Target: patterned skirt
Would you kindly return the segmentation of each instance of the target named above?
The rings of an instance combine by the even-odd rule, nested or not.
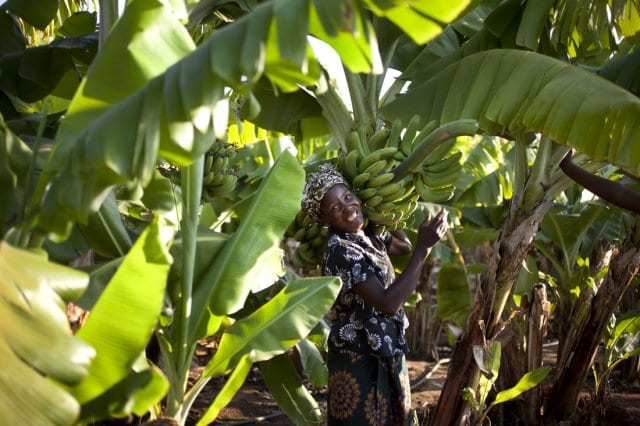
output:
[[[411,401],[408,371],[404,354],[388,357],[362,356],[355,359],[348,355],[330,351],[327,358],[329,373],[328,398],[328,426],[341,425],[358,426],[362,425],[383,426],[412,426],[418,424],[417,417],[415,411],[411,410]]]

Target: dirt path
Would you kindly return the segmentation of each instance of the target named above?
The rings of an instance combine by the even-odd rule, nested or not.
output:
[[[294,425],[279,409],[263,381],[257,368],[254,368],[241,389],[235,396],[230,404],[224,408],[214,425],[256,425],[287,426]],[[412,387],[412,396],[413,408],[417,410],[421,424],[426,424],[429,412],[436,405],[446,377],[448,365],[446,359],[441,359],[439,363],[411,358],[407,359]],[[609,405],[603,412],[608,426],[640,424],[640,385],[611,391]],[[224,378],[219,377],[212,380],[205,388],[192,407],[191,415],[187,425],[194,425],[214,399],[224,383]],[[196,352],[198,364],[192,371],[193,378],[197,377],[211,355],[213,347],[205,342]],[[326,408],[326,389],[310,390],[323,411]],[[546,350],[545,362],[553,366],[555,348],[547,345]],[[589,392],[585,391],[585,401],[589,401]]]

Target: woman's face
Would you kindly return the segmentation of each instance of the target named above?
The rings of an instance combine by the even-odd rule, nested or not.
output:
[[[364,220],[360,205],[360,200],[343,184],[337,184],[330,188],[326,193],[320,205],[322,219],[327,225],[340,232],[354,233],[363,228]]]

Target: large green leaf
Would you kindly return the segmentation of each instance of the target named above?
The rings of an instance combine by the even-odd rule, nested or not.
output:
[[[464,327],[472,305],[472,299],[467,278],[466,273],[462,265],[450,263],[443,265],[438,274],[437,300],[438,310],[438,314],[440,318],[453,321],[460,327]]]
[[[88,278],[85,273],[48,262],[44,256],[15,248],[5,242],[0,242],[0,315],[2,322],[0,329],[0,361],[3,371],[0,375],[0,411],[5,424],[72,424],[78,416],[80,407],[77,401],[59,385],[72,385],[82,380],[88,374],[89,364],[95,353],[94,349],[71,334],[64,302],[75,299],[87,284]]]
[[[97,356],[90,368],[90,374],[84,381],[69,390],[83,404],[99,397],[128,376],[135,361],[145,348],[156,325],[161,310],[171,258],[168,252],[167,244],[172,235],[172,230],[162,226],[155,220],[140,236],[125,258],[98,301],[94,306],[89,317],[77,333],[78,337],[92,344],[97,349]],[[105,416],[109,415],[111,407],[107,403],[102,409]],[[156,394],[156,401],[163,396]]]
[[[340,288],[340,281],[334,277],[316,277],[306,278],[291,282],[272,299],[249,316],[236,322],[226,330],[221,339],[218,350],[203,372],[203,377],[207,378],[225,373],[235,365],[241,357],[255,349],[255,362],[263,361],[284,352],[309,333],[331,306]]]
[[[23,19],[30,24],[42,30],[47,27],[47,26],[55,16],[58,9],[58,0],[8,0],[2,4],[0,4],[3,13],[5,9],[13,14]]]
[[[308,390],[304,386],[294,365],[288,354],[282,354],[259,364],[263,379],[269,388],[271,394],[276,400],[279,406],[287,415],[292,422],[297,425],[317,425],[322,424],[322,417],[319,405]]]
[[[80,82],[80,68],[75,61],[89,63],[96,53],[98,45],[97,35],[84,35],[82,36],[58,39],[49,44],[28,48],[23,51],[5,55],[0,58],[0,66],[4,72],[0,75],[0,89],[29,103],[37,101],[54,92],[59,96],[70,98],[78,87]],[[61,83],[68,83],[67,87],[62,90]]]
[[[418,44],[423,44],[442,32],[442,23],[452,22],[467,6],[471,2],[468,0],[424,0],[412,1],[408,6],[406,1],[392,0],[370,0],[366,2],[372,9],[375,14],[385,17],[400,28]]]
[[[237,230],[211,265],[201,284],[194,289],[193,308],[194,320],[199,322],[203,317],[197,317],[206,313],[206,304],[215,315],[223,315],[233,313],[242,307],[251,288],[264,288],[264,283],[274,283],[282,272],[282,254],[280,243],[286,228],[299,210],[300,200],[304,182],[304,172],[294,156],[288,152],[284,152],[264,179],[253,198],[250,206]],[[191,331],[195,331],[196,323],[192,323]]]
[[[464,118],[476,118],[485,132],[504,134],[539,132],[561,143],[570,145],[597,160],[606,160],[636,175],[640,174],[640,99],[623,89],[598,76],[571,65],[540,54],[507,49],[501,49],[469,55],[457,61],[423,83],[415,86],[382,109],[388,119],[408,120],[417,112],[425,122],[434,119],[443,123]]]
[[[382,71],[371,22],[364,18],[359,7],[341,2],[336,3],[300,0],[282,0],[263,3],[236,21],[215,32],[193,52],[187,54],[194,47],[185,29],[163,2],[156,0],[136,0],[128,3],[124,13],[110,34],[75,97],[58,135],[51,159],[40,181],[33,207],[34,225],[49,231],[51,238],[63,239],[70,230],[69,220],[84,221],[88,212],[95,211],[111,187],[120,184],[135,186],[148,184],[156,158],[160,156],[180,165],[187,165],[205,151],[214,135],[222,137],[226,129],[228,110],[224,90],[228,86],[244,91],[264,74],[281,90],[288,91],[313,84],[320,75],[317,62],[311,53],[306,38],[309,32],[326,41],[337,51],[347,67],[356,72]],[[442,1],[433,9],[426,2],[419,2],[415,9],[421,15],[434,13],[436,20],[450,15]],[[300,16],[294,20],[286,10],[296,10]]]
[[[207,425],[215,421],[221,410],[230,403],[233,397],[242,386],[246,378],[250,372],[253,365],[253,354],[250,352],[241,358],[233,372],[230,375],[224,386],[216,396],[213,402],[198,422],[197,425]]]
[[[605,215],[605,206],[596,204],[589,204],[578,213],[569,213],[560,206],[552,206],[544,217],[541,223],[540,228],[544,235],[556,244],[561,251],[565,269],[571,271],[574,267],[578,251],[588,232],[595,222]],[[606,225],[602,221],[601,226]]]
[[[0,114],[0,205],[4,206],[0,210],[0,236],[4,235],[5,229],[14,224],[20,213],[20,207],[23,202],[23,198],[25,193],[29,168],[32,157],[32,153],[28,146],[8,129]]]

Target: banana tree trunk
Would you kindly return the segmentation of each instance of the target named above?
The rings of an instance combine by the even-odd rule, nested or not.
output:
[[[603,331],[609,319],[619,304],[625,292],[640,269],[640,241],[634,238],[635,231],[625,242],[618,253],[614,257],[611,262],[609,272],[597,293],[593,298],[584,321],[580,326],[580,330],[567,348],[562,360],[557,367],[558,372],[547,401],[545,416],[556,421],[566,419],[576,411],[579,393],[583,386],[596,354],[598,345],[602,337]]]
[[[457,344],[447,374],[447,378],[434,413],[430,421],[430,425],[459,425],[465,410],[465,404],[462,398],[462,392],[465,387],[476,388],[479,370],[473,359],[472,347],[492,338],[500,328],[503,310],[516,282],[521,266],[532,244],[542,218],[552,203],[548,200],[542,200],[526,214],[514,213],[494,246],[494,255],[490,258],[488,267],[475,294],[474,304],[467,323],[467,331]],[[488,325],[485,330],[484,324]]]

